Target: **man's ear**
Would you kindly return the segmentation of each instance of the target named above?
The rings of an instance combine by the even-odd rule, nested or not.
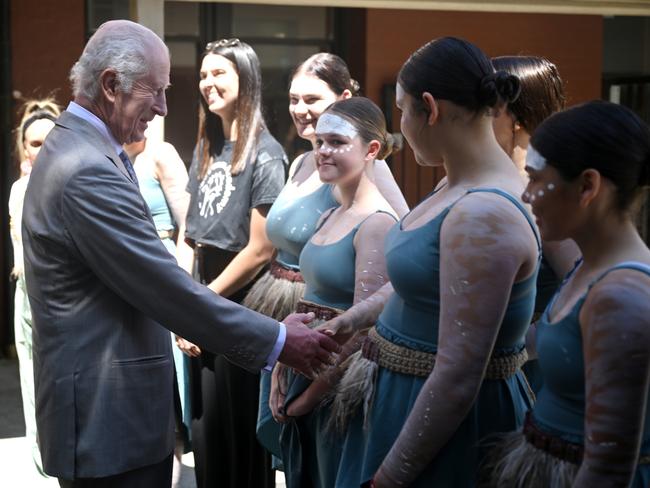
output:
[[[109,69],[105,69],[101,74],[99,79],[100,85],[101,90],[107,100],[114,102],[115,100],[118,88],[118,82],[117,77],[115,71]]]
[[[591,168],[582,172],[582,173],[579,177],[579,203],[582,208],[586,208],[600,192],[603,183],[601,174],[596,170]]]
[[[433,125],[437,121],[439,114],[439,109],[437,101],[433,97],[429,92],[424,92],[422,95],[422,101],[424,108],[428,115],[427,120],[428,125]]]

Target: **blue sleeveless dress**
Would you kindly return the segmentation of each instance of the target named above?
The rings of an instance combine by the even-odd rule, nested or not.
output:
[[[442,225],[454,202],[429,222],[411,230],[402,230],[401,223],[394,226],[386,237],[385,250],[389,278],[396,292],[389,299],[375,326],[377,333],[395,344],[430,353],[437,352],[440,302],[439,278],[440,266],[440,234]],[[475,403],[453,436],[411,486],[416,487],[465,487],[474,486],[479,465],[485,453],[478,445],[482,439],[493,433],[515,429],[523,424],[525,413],[532,405],[525,378],[520,370],[511,378],[499,380],[484,379]],[[361,414],[356,415],[351,423],[346,436],[336,486],[342,488],[358,487],[372,478],[397,438],[427,378],[398,373],[379,367],[373,403],[368,419],[369,427],[365,431]],[[505,355],[519,352],[524,348],[526,332],[532,316],[535,297],[537,270],[529,277],[513,285],[511,294],[492,355]],[[529,215],[523,206],[515,197],[498,189],[476,188],[467,193],[484,192],[496,193],[513,203],[527,218],[541,250],[541,245]]]
[[[292,198],[292,188],[286,185],[272,206],[267,215],[266,229],[267,235],[277,250],[276,260],[287,269],[300,270],[299,263],[299,257],[305,245],[316,231],[316,226],[323,213],[328,209],[339,206],[332,193],[333,185],[323,184],[313,192],[298,198]]]
[[[267,213],[266,230],[267,234],[277,251],[276,261],[288,269],[299,271],[299,256],[304,246],[315,232],[317,223],[325,211],[339,205],[332,193],[333,189],[332,185],[324,184],[312,193],[293,199],[291,193],[293,189],[286,185]],[[281,426],[273,418],[268,404],[271,384],[271,374],[263,371],[260,382],[260,395],[256,433],[259,441],[274,457],[273,462],[276,469],[282,468],[279,460],[282,456],[279,441]]]
[[[153,171],[153,165],[134,164],[134,168],[138,179],[140,191],[150,210],[157,231],[174,231],[174,226],[173,218],[160,183]],[[182,412],[182,422],[186,426],[188,435],[191,430],[191,420],[189,378],[189,359],[176,345],[173,332],[171,336],[174,360]],[[166,237],[161,240],[165,246],[172,255],[176,256],[176,245],[172,238]]]
[[[341,438],[326,428],[329,417],[329,408],[321,405],[307,415],[291,419],[288,423],[283,425],[280,441],[285,469],[287,488],[330,488],[334,486],[341,453]],[[310,241],[305,245],[300,256],[299,264],[306,284],[304,299],[317,304],[342,310],[350,308],[354,301],[356,253],[353,242],[356,234],[364,219],[345,236],[332,244],[318,245]],[[304,377],[291,375],[285,403],[285,408],[306,389],[311,382]]]
[[[585,387],[585,370],[579,314],[589,292],[584,294],[565,317],[554,323],[549,322],[549,313],[561,291],[561,287],[537,323],[536,336],[537,351],[544,382],[532,412],[535,425],[541,430],[572,443],[584,445],[584,425],[586,400]],[[638,465],[631,487],[638,488],[650,486],[650,464]],[[611,271],[619,269],[632,269],[650,275],[650,266],[634,262],[626,262],[615,266],[608,270],[590,285],[589,289]],[[641,446],[641,455],[650,454],[650,409],[646,406],[645,420]],[[576,270],[577,265],[563,282],[563,286]],[[650,390],[646,401],[650,404]]]

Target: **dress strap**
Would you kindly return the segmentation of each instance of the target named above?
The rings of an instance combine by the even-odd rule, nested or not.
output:
[[[617,270],[624,269],[630,269],[635,270],[650,276],[650,265],[644,263],[633,261],[627,261],[618,264],[606,270],[589,285],[589,290],[610,273]]]
[[[338,207],[333,207],[327,210],[326,210],[317,225],[314,233],[318,232]]]
[[[302,168],[303,164],[307,157],[312,151],[307,151],[301,155],[301,159],[300,160],[297,164],[296,169],[293,174],[294,175],[298,173]]]
[[[479,187],[468,190],[467,194],[484,192],[482,193],[495,193],[505,198],[515,205],[524,216],[526,219],[535,237],[538,246],[538,250],[540,253],[540,260],[542,247],[541,238],[530,214],[523,204],[519,199],[507,192],[501,189],[488,187],[484,188]]]

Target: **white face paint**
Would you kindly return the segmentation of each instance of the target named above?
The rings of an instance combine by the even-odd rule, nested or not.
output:
[[[555,189],[555,185],[554,183],[550,183],[547,185],[547,189],[550,191],[553,191]]]
[[[527,152],[526,159],[526,166],[536,171],[542,171],[546,166],[546,159],[538,152],[535,149],[532,145],[529,145]]]
[[[352,140],[358,133],[355,127],[347,120],[335,114],[325,113],[319,117],[317,124],[316,131],[316,135],[329,134],[336,134],[344,136]]]

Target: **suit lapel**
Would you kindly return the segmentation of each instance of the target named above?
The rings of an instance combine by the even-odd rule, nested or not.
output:
[[[65,111],[60,116],[56,123],[61,126],[83,134],[86,139],[93,141],[93,145],[100,151],[104,153],[106,156],[119,170],[128,180],[134,183],[119,156],[115,151],[111,144],[93,125],[81,118],[69,112]]]

